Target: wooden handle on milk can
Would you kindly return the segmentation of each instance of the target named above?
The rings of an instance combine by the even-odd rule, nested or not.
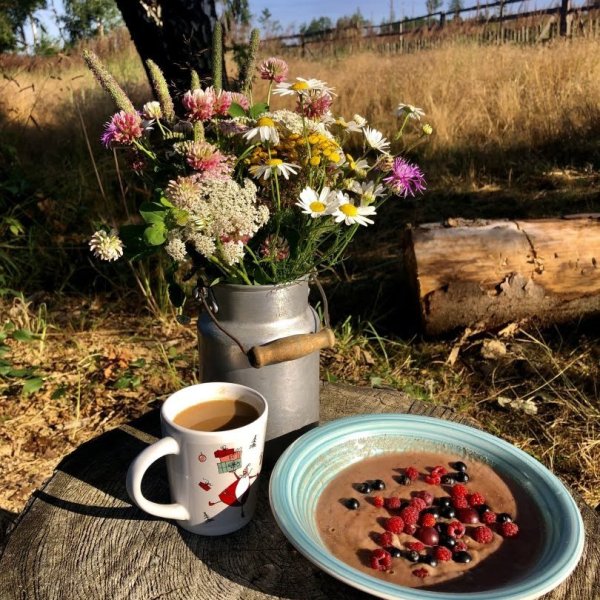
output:
[[[260,346],[254,346],[248,351],[247,355],[251,365],[256,368],[260,368],[269,365],[300,358],[319,350],[332,347],[335,343],[335,336],[333,332],[329,327],[325,327],[318,332],[309,334],[299,334],[281,338]]]

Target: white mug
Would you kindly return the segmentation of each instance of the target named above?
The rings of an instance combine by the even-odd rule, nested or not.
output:
[[[268,409],[265,398],[257,391],[239,384],[214,382],[198,384],[184,388],[171,395],[164,403],[160,412],[163,437],[140,453],[131,465],[127,474],[127,489],[131,498],[139,508],[152,515],[175,520],[183,529],[197,534],[210,536],[228,534],[241,528],[251,520],[256,505],[258,480],[262,464]],[[255,420],[238,428],[221,431],[201,431],[185,428],[174,422],[175,417],[187,408],[208,401],[238,399],[254,407],[259,415]],[[167,456],[167,467],[172,504],[161,504],[150,501],[142,495],[141,486],[143,475],[152,463],[163,456]]]

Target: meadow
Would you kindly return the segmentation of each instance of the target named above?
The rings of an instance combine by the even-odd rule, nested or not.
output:
[[[422,339],[405,325],[394,294],[401,289],[399,233],[403,225],[452,218],[520,218],[600,211],[600,41],[583,39],[528,47],[455,44],[419,53],[391,57],[368,54],[321,60],[290,59],[290,75],[321,78],[336,88],[335,112],[349,119],[358,112],[391,137],[398,125],[393,110],[399,101],[422,107],[435,131],[427,143],[408,152],[426,172],[429,191],[422,197],[388,205],[380,226],[360,233],[350,259],[327,281],[339,343],[322,357],[323,379],[398,388],[424,400],[452,406],[535,456],[562,476],[594,507],[600,502],[600,343],[600,323],[593,319],[543,330],[530,323],[472,336],[462,332],[437,340]],[[100,147],[99,136],[112,108],[76,53],[54,57],[0,57],[0,209],[0,390],[0,476],[4,484],[0,494],[0,509],[19,512],[30,493],[49,475],[62,456],[87,439],[140,414],[177,387],[196,381],[195,318],[190,326],[179,325],[166,300],[158,263],[99,265],[90,259],[86,243],[96,224],[131,212],[147,191],[126,174],[116,155]],[[150,98],[143,67],[124,31],[93,45],[137,104]],[[198,308],[191,302],[186,309],[193,318]]]

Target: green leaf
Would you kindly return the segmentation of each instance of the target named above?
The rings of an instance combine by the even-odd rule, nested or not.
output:
[[[130,365],[131,367],[140,368],[145,366],[146,364],[146,360],[143,358],[138,358],[130,363]]]
[[[21,378],[29,377],[34,375],[34,371],[32,369],[22,368],[20,369],[16,368],[14,369],[12,368],[5,374],[10,377]]]
[[[262,114],[268,110],[269,106],[265,102],[260,102],[253,105],[248,111],[249,115],[252,119],[256,119]]]
[[[150,202],[144,202],[140,207],[139,211],[145,222],[149,224],[163,223],[167,212],[164,206],[161,204]]]
[[[35,378],[27,379],[22,389],[22,394],[28,395],[37,391],[43,386],[44,382],[42,378],[38,377]]]
[[[2,356],[10,352],[10,347],[6,345],[2,344],[0,344],[0,356]]]
[[[25,342],[29,342],[34,340],[38,338],[33,333],[28,330],[23,329],[20,329],[13,331],[12,336],[16,341]]]
[[[165,242],[166,238],[166,228],[163,222],[157,222],[152,225],[144,230],[144,239],[146,243],[152,246],[157,246],[161,245]]]
[[[246,116],[246,112],[243,107],[239,104],[236,103],[232,103],[230,107],[228,112],[231,117],[242,117]]]
[[[177,283],[173,282],[168,285],[168,292],[170,300],[173,305],[178,308],[183,306],[186,298],[184,290]]]
[[[0,342],[4,341],[6,339],[7,335],[8,334],[4,331],[0,330]]]
[[[65,384],[60,384],[53,392],[51,395],[51,399],[53,400],[57,400],[65,396],[66,393],[68,388]]]

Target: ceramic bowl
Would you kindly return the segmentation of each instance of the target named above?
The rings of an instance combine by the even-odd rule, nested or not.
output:
[[[287,449],[276,464],[270,480],[270,502],[276,521],[290,542],[308,559],[327,573],[349,585],[381,598],[399,600],[533,600],[552,590],[568,577],[581,557],[584,543],[584,528],[577,506],[565,487],[553,474],[531,456],[499,438],[467,426],[443,420],[420,416],[399,414],[376,414],[351,417],[330,422],[305,434]],[[538,559],[526,575],[499,588],[480,592],[466,593],[437,592],[400,586],[365,574],[334,557],[321,540],[316,524],[315,513],[320,494],[329,481],[353,462],[382,453],[412,450],[449,452],[488,463],[498,474],[514,481],[534,498],[542,516],[544,541]]]

